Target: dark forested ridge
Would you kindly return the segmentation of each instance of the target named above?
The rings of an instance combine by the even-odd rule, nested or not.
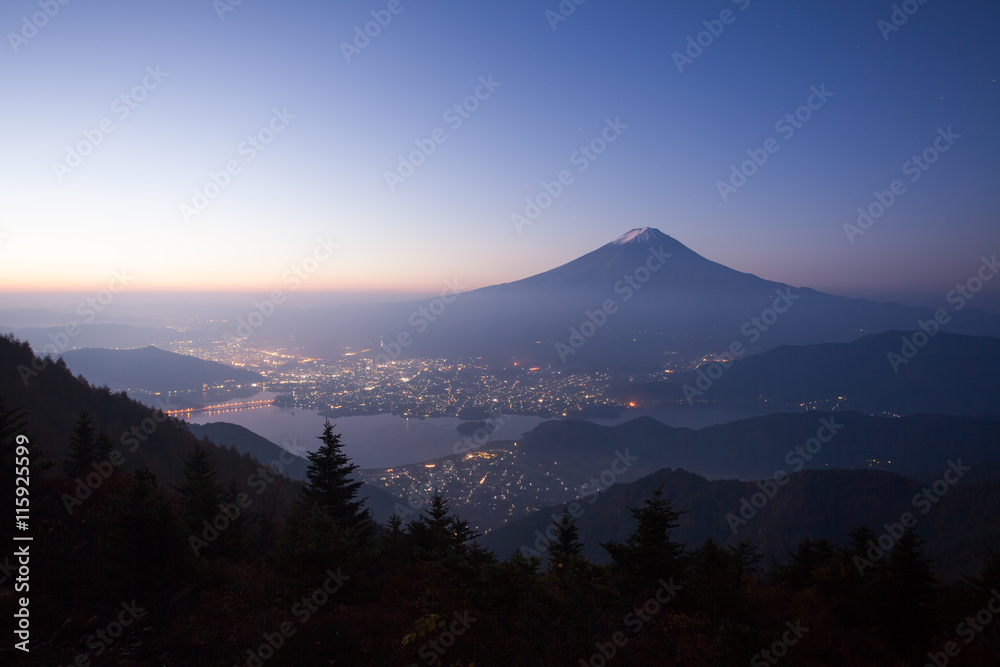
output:
[[[121,452],[123,472],[146,466],[165,485],[179,484],[182,478],[183,460],[200,441],[188,429],[186,424],[129,398],[124,392],[112,392],[107,386],[93,386],[83,377],[74,377],[62,359],[34,358],[30,347],[3,337],[0,341],[0,398],[9,406],[24,408],[26,426],[36,446],[45,452],[50,460],[60,466],[70,451],[70,436],[80,415],[89,415],[96,433],[107,438],[111,449]],[[219,469],[220,479],[249,488],[246,481],[260,466],[258,462],[232,448],[203,443]],[[286,506],[297,493],[291,480],[284,477],[271,486]]]
[[[906,475],[939,468],[950,458],[961,457],[967,463],[995,462],[1000,451],[1000,418],[966,418],[937,415],[914,415],[900,418],[876,417],[854,412],[811,411],[760,416],[699,429],[671,427],[649,417],[642,417],[611,427],[583,421],[566,420],[545,422],[518,439],[519,452],[530,461],[610,460],[616,451],[628,447],[631,455],[637,458],[631,469],[651,472],[664,467],[681,468],[712,478],[760,479],[772,476],[778,469],[790,473],[805,469],[876,467]]]
[[[36,359],[27,346],[6,337],[0,340],[0,456],[7,471],[30,464],[30,555],[30,588],[19,590],[15,564],[0,555],[0,614],[9,619],[30,598],[30,654],[16,649],[10,634],[0,642],[0,661],[7,664],[144,665],[526,665],[767,665],[784,655],[788,665],[920,665],[939,655],[955,665],[997,664],[999,626],[980,621],[1000,587],[1000,561],[988,553],[998,530],[988,515],[998,497],[995,468],[923,470],[908,479],[885,471],[804,471],[763,487],[753,482],[715,481],[678,470],[662,470],[633,484],[612,486],[592,505],[586,500],[532,518],[545,538],[537,558],[492,551],[471,532],[458,502],[436,495],[381,524],[372,519],[338,434],[327,427],[300,484],[270,473],[248,455],[198,439],[182,425],[127,398],[74,377],[58,362]],[[731,540],[725,514],[759,492],[768,499]],[[926,515],[912,497],[926,486],[939,495]],[[14,507],[14,486],[1,485],[3,507]],[[0,523],[0,538],[10,545],[14,524]],[[943,569],[968,575],[967,580],[938,577]],[[132,452],[127,436],[146,436]],[[774,563],[760,552],[786,554]]]
[[[813,470],[758,482],[731,480],[709,481],[685,470],[662,470],[630,484],[616,484],[595,497],[579,501],[578,526],[584,546],[583,555],[596,562],[608,562],[609,556],[599,545],[606,541],[623,539],[636,527],[626,508],[639,505],[657,487],[685,511],[674,534],[679,542],[695,546],[710,538],[721,545],[736,546],[741,540],[750,540],[765,558],[783,560],[805,539],[824,539],[836,544],[846,543],[853,528],[862,523],[884,531],[884,524],[896,523],[906,511],[915,516],[915,531],[926,539],[935,572],[954,578],[974,571],[993,548],[1000,548],[1000,526],[992,522],[989,515],[1000,507],[1000,484],[994,465],[962,466],[961,472],[948,475],[958,481],[939,496],[933,492],[933,485],[952,468],[947,463],[941,469],[921,475],[922,482],[879,470]],[[527,554],[537,550],[538,531],[544,531],[564,505],[547,508],[489,533],[482,542],[502,555],[524,547]]]
[[[736,360],[720,374],[717,362],[705,364],[695,372],[680,375],[679,381],[636,384],[616,389],[614,395],[619,399],[645,403],[660,401],[734,402],[794,406],[839,407],[874,414],[907,415],[924,413],[963,416],[1000,415],[1000,378],[995,371],[1000,365],[1000,339],[992,336],[974,336],[937,332],[930,336],[923,331],[885,331],[861,337],[849,343],[828,343],[809,345],[786,345]]]
[[[293,480],[305,480],[308,472],[308,460],[299,456],[295,456],[263,437],[239,425],[222,422],[213,422],[204,425],[188,424],[188,429],[199,438],[206,438],[218,444],[232,447],[242,453],[247,453],[262,463],[268,464],[275,461],[281,464],[282,474]],[[371,509],[375,519],[381,522],[387,521],[398,503],[403,501],[378,487],[365,483],[359,491],[359,496],[366,499],[367,507]]]

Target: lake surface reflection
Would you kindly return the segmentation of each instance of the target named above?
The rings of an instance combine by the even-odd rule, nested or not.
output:
[[[455,428],[461,421],[456,418],[407,419],[387,414],[382,415],[341,417],[330,420],[342,435],[345,453],[362,468],[381,468],[416,463],[453,454],[456,446],[463,439]],[[246,409],[235,409],[193,414],[187,418],[192,423],[228,422],[240,425],[300,456],[317,448],[326,418],[311,410],[266,406]],[[773,412],[765,406],[735,407],[728,406],[673,405],[663,407],[630,410],[615,419],[592,419],[595,424],[616,425],[640,416],[650,416],[672,426],[698,428]],[[507,415],[503,424],[489,437],[490,441],[513,440],[547,420],[542,417]],[[274,395],[263,393],[245,400],[263,399]]]

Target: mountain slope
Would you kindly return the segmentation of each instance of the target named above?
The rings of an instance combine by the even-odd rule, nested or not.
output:
[[[1000,339],[937,333],[923,348],[906,348],[909,358],[902,356],[907,339],[913,339],[913,332],[890,331],[864,337],[847,344],[831,344],[803,347],[786,346],[737,361],[705,397],[715,400],[750,400],[757,398],[787,404],[806,403],[843,396],[850,408],[903,414],[930,413],[960,415],[998,414],[1000,410],[1000,379],[996,372],[1000,365]]]
[[[250,455],[265,465],[270,465],[284,475],[296,481],[305,481],[309,464],[309,460],[291,454],[282,448],[250,430],[238,425],[222,422],[214,422],[205,425],[189,424],[188,429],[197,437],[206,438],[218,444],[233,447],[238,451]],[[365,483],[359,490],[358,498],[365,500],[365,507],[371,509],[376,520],[380,523],[385,523],[396,510],[397,502],[405,506],[404,501],[371,484]]]
[[[21,408],[25,410],[26,433],[35,447],[57,466],[61,466],[69,451],[69,439],[78,416],[86,412],[92,419],[95,432],[106,434],[122,458],[121,469],[127,472],[143,466],[149,468],[164,486],[176,486],[183,482],[184,459],[199,444],[208,450],[218,469],[219,481],[226,485],[231,482],[254,499],[253,511],[262,511],[267,508],[287,513],[299,494],[299,483],[281,475],[272,477],[273,481],[261,486],[257,474],[261,464],[249,455],[195,436],[187,428],[186,424],[141,404],[122,393],[113,393],[105,387],[98,387],[73,375],[62,359],[50,362],[34,356],[30,346],[7,337],[0,337],[0,399],[11,409]]]
[[[623,542],[636,525],[627,507],[639,507],[657,487],[674,502],[674,509],[685,512],[672,538],[694,549],[709,537],[723,544],[733,545],[746,538],[761,549],[767,563],[771,558],[787,561],[787,554],[805,539],[827,539],[837,544],[846,544],[850,530],[866,523],[879,535],[885,532],[884,524],[898,522],[905,511],[917,517],[916,531],[928,540],[928,550],[936,570],[951,576],[980,569],[988,549],[1000,546],[1000,528],[985,518],[1000,505],[1000,481],[975,482],[961,480],[934,504],[913,504],[913,497],[924,490],[920,483],[883,471],[854,470],[807,471],[792,475],[760,509],[745,510],[746,520],[732,522],[727,515],[739,516],[742,500],[762,491],[756,483],[731,480],[710,481],[687,471],[664,469],[633,483],[613,486],[592,502],[585,500],[576,508],[580,538],[584,545],[584,556],[596,562],[608,562],[608,554],[599,544],[609,540]],[[503,557],[524,546],[539,551],[539,533],[543,534],[564,506],[548,507],[487,534],[481,541]],[[940,479],[944,470],[938,470],[935,480]]]
[[[113,390],[181,391],[202,389],[203,385],[213,386],[227,384],[245,386],[263,382],[263,377],[257,373],[215,362],[170,352],[151,346],[132,349],[113,349],[89,348],[67,351],[61,355],[75,374],[83,375],[94,385],[107,385]]]
[[[91,347],[118,348],[131,348],[169,343],[179,339],[178,331],[174,329],[149,326],[137,326],[129,324],[105,323],[77,324],[76,335],[70,338],[65,331],[69,323],[74,323],[74,317],[67,315],[63,325],[57,326],[12,327],[13,333],[18,339],[28,342],[38,354],[58,354],[66,349]]]
[[[620,400],[648,404],[658,401],[682,401],[689,397],[700,402],[749,403],[767,404],[776,408],[805,406],[856,410],[877,414],[905,415],[927,413],[969,416],[1000,414],[1000,378],[995,371],[1000,365],[1000,339],[938,333],[922,347],[909,347],[915,332],[890,331],[862,337],[849,343],[832,343],[804,346],[785,346],[737,360],[719,376],[709,375],[712,364],[704,364],[697,372],[676,375],[677,381],[635,384],[616,388],[611,394]],[[705,385],[705,377],[715,378],[710,385]],[[685,385],[698,391],[689,395]]]
[[[279,341],[294,332],[296,341],[329,353],[348,345],[370,349],[368,357],[381,352],[389,358],[420,356],[479,357],[493,361],[523,360],[581,365],[658,364],[669,351],[689,356],[725,351],[737,340],[753,353],[783,345],[846,342],[870,332],[914,329],[919,321],[933,316],[932,309],[846,298],[765,280],[710,261],[659,230],[643,227],[557,268],[517,281],[423,301],[389,304],[357,304],[318,312],[292,314],[264,325],[260,335]],[[1000,336],[1000,317],[965,307],[944,329],[955,333]],[[785,312],[763,325],[751,322],[774,305]]]
[[[997,419],[979,419],[919,414],[900,418],[875,417],[853,412],[807,412],[766,415],[695,430],[671,427],[646,417],[609,427],[588,422],[552,421],[543,423],[519,439],[518,453],[527,462],[539,466],[558,460],[561,466],[589,464],[590,472],[614,458],[616,451],[628,448],[631,456],[639,457],[633,466],[637,469],[683,468],[711,478],[764,479],[780,469],[788,473],[804,469],[877,467],[901,474],[914,474],[938,468],[949,459],[962,458],[965,463],[981,463],[1000,460]]]
[[[547,421],[512,442],[496,442],[482,448],[477,456],[461,454],[394,469],[389,476],[385,470],[368,471],[369,479],[382,480],[397,496],[411,493],[413,481],[428,479],[426,468],[434,468],[433,484],[446,498],[461,499],[460,512],[480,529],[494,528],[533,509],[584,497],[588,502],[614,485],[631,482],[666,468],[681,468],[711,480],[754,481],[811,470],[876,469],[921,479],[949,465],[982,465],[1000,461],[997,436],[1000,420],[921,415],[898,418],[874,417],[852,412],[825,413],[813,411],[763,416],[696,430],[671,427],[647,417],[610,427],[582,421]],[[981,481],[994,481],[992,469],[983,469]]]

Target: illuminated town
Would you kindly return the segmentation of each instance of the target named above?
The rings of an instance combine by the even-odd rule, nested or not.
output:
[[[463,515],[474,529],[479,531],[526,515],[541,508],[576,498],[593,492],[586,483],[580,484],[565,478],[559,470],[558,462],[551,464],[553,470],[546,470],[544,464],[529,461],[517,452],[517,442],[492,443],[483,449],[433,461],[389,468],[360,470],[360,475],[365,481],[384,488],[389,492],[406,500],[410,510],[419,511],[435,491],[463,507]]]
[[[237,343],[176,343],[167,347],[172,351],[226,364],[260,373],[266,380],[258,389],[279,394],[278,403],[316,410],[329,417],[391,413],[400,416],[421,418],[455,416],[465,419],[482,419],[489,410],[499,409],[508,414],[533,415],[545,417],[615,417],[621,409],[636,406],[627,400],[616,398],[610,389],[640,382],[651,382],[669,379],[673,373],[693,367],[702,360],[694,360],[684,366],[667,366],[642,373],[582,372],[555,367],[524,366],[517,362],[503,368],[491,367],[479,360],[458,361],[441,359],[404,359],[378,364],[370,360],[371,350],[347,351],[340,358],[330,359],[306,356],[296,349],[259,349],[244,341]]]

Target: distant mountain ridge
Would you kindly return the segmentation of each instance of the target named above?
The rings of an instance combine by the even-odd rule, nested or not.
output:
[[[914,504],[913,497],[923,492],[924,484],[889,472],[872,470],[814,470],[793,474],[761,507],[744,510],[745,520],[739,513],[744,499],[763,492],[757,483],[732,480],[711,481],[681,469],[664,469],[631,483],[612,486],[592,502],[586,499],[576,506],[579,536],[584,546],[584,556],[598,563],[610,560],[600,542],[625,540],[636,525],[627,507],[638,507],[659,487],[677,510],[685,512],[671,538],[694,549],[709,537],[722,544],[734,545],[740,540],[750,540],[764,555],[766,564],[773,558],[783,562],[799,543],[806,539],[827,539],[836,544],[845,544],[851,529],[866,523],[879,535],[885,532],[884,524],[898,522],[905,511],[917,516],[916,531],[926,539],[935,570],[953,577],[979,568],[990,548],[1000,547],[1000,528],[986,518],[1000,503],[1000,480],[975,481],[977,466],[972,468],[935,504]],[[502,558],[527,546],[547,560],[547,553],[536,549],[546,544],[540,538],[565,505],[546,507],[487,534],[481,541]],[[940,480],[945,463],[933,479]],[[728,514],[744,521],[730,521]]]
[[[61,356],[75,374],[83,374],[92,384],[107,385],[113,390],[180,391],[200,390],[204,384],[210,386],[226,383],[245,386],[263,382],[264,377],[255,372],[160,349],[152,345],[143,348],[121,349],[86,348],[64,352]]]
[[[632,482],[665,469],[682,469],[706,479],[753,482],[813,470],[881,470],[914,478],[950,465],[978,466],[1000,462],[1000,419],[979,419],[929,415],[895,418],[870,416],[854,412],[805,412],[766,415],[699,429],[672,427],[645,416],[611,427],[580,420],[555,420],[542,423],[513,442],[491,443],[479,450],[484,456],[470,460],[464,453],[423,462],[441,472],[437,487],[447,498],[462,499],[463,513],[481,529],[498,528],[504,521],[524,515],[528,508],[585,498],[588,503],[614,485]],[[387,482],[397,496],[407,493],[408,479],[422,476],[422,468],[400,475],[401,485]],[[986,481],[1000,481],[994,469]],[[500,501],[495,488],[506,489]],[[493,485],[481,485],[488,477]]]
[[[591,366],[659,364],[669,351],[692,355],[723,352],[739,340],[751,354],[780,346],[848,342],[866,333],[916,329],[918,321],[934,316],[930,308],[841,297],[763,279],[710,261],[657,229],[646,227],[631,231],[589,253],[553,269],[519,280],[452,295],[447,289],[440,299],[389,304],[358,304],[296,314],[264,324],[259,335],[278,341],[294,334],[295,340],[320,352],[339,353],[346,344],[369,349],[369,357],[382,353],[391,359],[416,356],[479,357],[491,361],[521,360]],[[1000,317],[970,307],[954,313],[944,329],[956,334],[1000,336]],[[774,305],[780,315],[750,328],[751,318],[759,318]],[[559,344],[573,349],[560,355]]]
[[[188,430],[197,437],[206,438],[220,445],[233,447],[241,453],[250,455],[265,465],[272,465],[283,475],[295,481],[305,481],[309,463],[307,459],[292,454],[282,448],[250,430],[238,425],[224,422],[213,422],[204,425],[188,424]],[[359,490],[358,497],[365,500],[365,507],[371,510],[376,521],[384,524],[395,511],[397,503],[405,507],[405,501],[390,494],[381,488],[365,482]]]
[[[232,483],[255,499],[254,511],[262,511],[264,507],[289,511],[300,492],[300,483],[279,474],[263,488],[255,482],[261,464],[248,454],[195,437],[185,423],[139,403],[120,392],[116,393],[76,376],[61,359],[41,364],[27,344],[5,337],[0,337],[0,397],[8,408],[23,408],[25,412],[25,430],[34,445],[57,466],[61,466],[69,453],[69,442],[77,417],[86,412],[92,419],[95,432],[107,434],[113,450],[118,451],[122,458],[121,469],[127,472],[147,466],[165,486],[177,486],[184,480],[184,460],[198,444],[207,449],[218,469],[219,481],[225,484]],[[24,381],[18,367],[40,369]]]
[[[633,472],[650,472],[664,468],[682,468],[711,479],[730,478],[749,480],[769,478],[779,469],[788,473],[809,469],[877,467],[907,476],[938,468],[947,460],[959,457],[972,464],[1000,461],[1000,419],[918,415],[897,418],[869,416],[855,412],[808,411],[760,416],[698,429],[672,427],[645,416],[612,427],[578,420],[551,420],[540,425],[518,439],[518,453],[531,464],[557,459],[562,467],[578,460],[588,462],[590,467],[603,466],[613,459],[616,451],[627,449],[637,460],[631,467]]]
[[[288,513],[299,495],[308,465],[308,460],[290,454],[264,438],[240,426],[223,423],[195,425],[169,417],[120,393],[115,393],[86,379],[82,382],[60,359],[50,364],[33,366],[30,346],[0,335],[0,398],[8,408],[24,408],[27,432],[40,451],[59,467],[69,452],[69,438],[78,415],[86,413],[92,417],[95,431],[107,433],[113,448],[122,454],[124,472],[142,466],[150,467],[163,484],[177,486],[184,480],[184,459],[197,444],[208,450],[212,461],[218,466],[219,480],[227,485],[230,481],[255,500],[253,512],[275,507]],[[402,501],[376,486],[365,484],[359,494],[378,522],[386,522]],[[42,369],[25,384],[17,370],[19,366]],[[261,476],[260,468],[276,463],[277,475]]]
[[[617,388],[613,393],[616,398],[641,404],[658,401],[682,401],[689,398],[700,402],[755,403],[782,406],[811,406],[827,409],[834,407],[880,414],[910,415],[923,413],[962,416],[1000,415],[1000,338],[964,336],[939,332],[919,348],[911,344],[914,332],[888,331],[861,337],[849,343],[829,343],[805,346],[784,346],[736,360],[721,374],[709,364],[675,382],[646,383]]]
[[[178,339],[178,331],[168,328],[116,323],[74,323],[72,316],[67,316],[66,323],[58,326],[28,326],[14,327],[12,333],[19,339],[28,342],[39,355],[51,354],[55,356],[66,350],[90,347],[97,348],[134,348],[168,343]],[[65,332],[70,323],[76,324],[75,335],[71,337]]]

